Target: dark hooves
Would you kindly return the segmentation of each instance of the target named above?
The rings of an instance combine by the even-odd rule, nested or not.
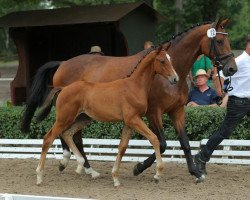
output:
[[[59,162],[59,171],[62,172],[65,168],[66,167]]]
[[[134,167],[133,171],[133,175],[136,176],[137,176],[143,172],[139,170],[141,168],[142,164],[141,163],[137,163]]]

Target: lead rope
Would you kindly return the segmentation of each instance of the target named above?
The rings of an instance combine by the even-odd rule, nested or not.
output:
[[[231,85],[231,76],[229,76],[229,80],[227,85],[225,89],[224,90],[221,82],[221,77],[218,69],[217,72],[219,79],[220,86],[221,90],[222,90],[226,93],[233,90],[233,87]],[[220,106],[222,103],[222,101],[223,97],[218,97],[216,100],[216,104]]]

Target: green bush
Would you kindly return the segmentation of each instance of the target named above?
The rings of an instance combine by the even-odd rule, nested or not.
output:
[[[0,107],[0,138],[42,138],[45,133],[50,129],[55,119],[55,111],[53,110],[49,116],[41,123],[36,123],[32,120],[31,127],[31,132],[27,134],[22,133],[20,130],[20,121],[22,114],[23,107]],[[186,129],[190,140],[200,140],[205,138],[209,138],[212,133],[218,129],[224,117],[225,113],[225,109],[217,107],[196,107],[194,108],[186,108]],[[106,123],[98,122],[94,121],[91,125],[87,126],[84,131],[83,137],[88,138],[120,138],[120,132],[122,128],[123,124],[121,123]],[[237,139],[250,139],[250,118],[244,118],[243,122],[239,125],[230,138]],[[163,115],[164,133],[167,140],[176,140],[177,136],[173,127],[171,121],[167,115]],[[143,138],[138,134],[133,134],[132,138],[137,139]]]

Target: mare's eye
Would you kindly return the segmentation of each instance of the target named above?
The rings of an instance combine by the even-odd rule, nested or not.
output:
[[[221,45],[225,42],[222,40],[217,40],[217,44],[220,45]]]
[[[163,64],[164,64],[164,60],[160,60],[160,63]]]

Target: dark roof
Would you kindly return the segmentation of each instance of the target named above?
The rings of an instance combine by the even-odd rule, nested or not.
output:
[[[86,6],[66,8],[53,9],[35,10],[14,12],[6,15],[0,18],[0,27],[21,27],[42,26],[55,25],[78,24],[86,23],[109,22],[113,22],[119,20],[128,14],[132,11],[138,8],[143,10],[154,17],[160,21],[164,20],[164,17],[160,15],[157,11],[145,3],[141,2],[136,3],[116,4],[108,5]]]

